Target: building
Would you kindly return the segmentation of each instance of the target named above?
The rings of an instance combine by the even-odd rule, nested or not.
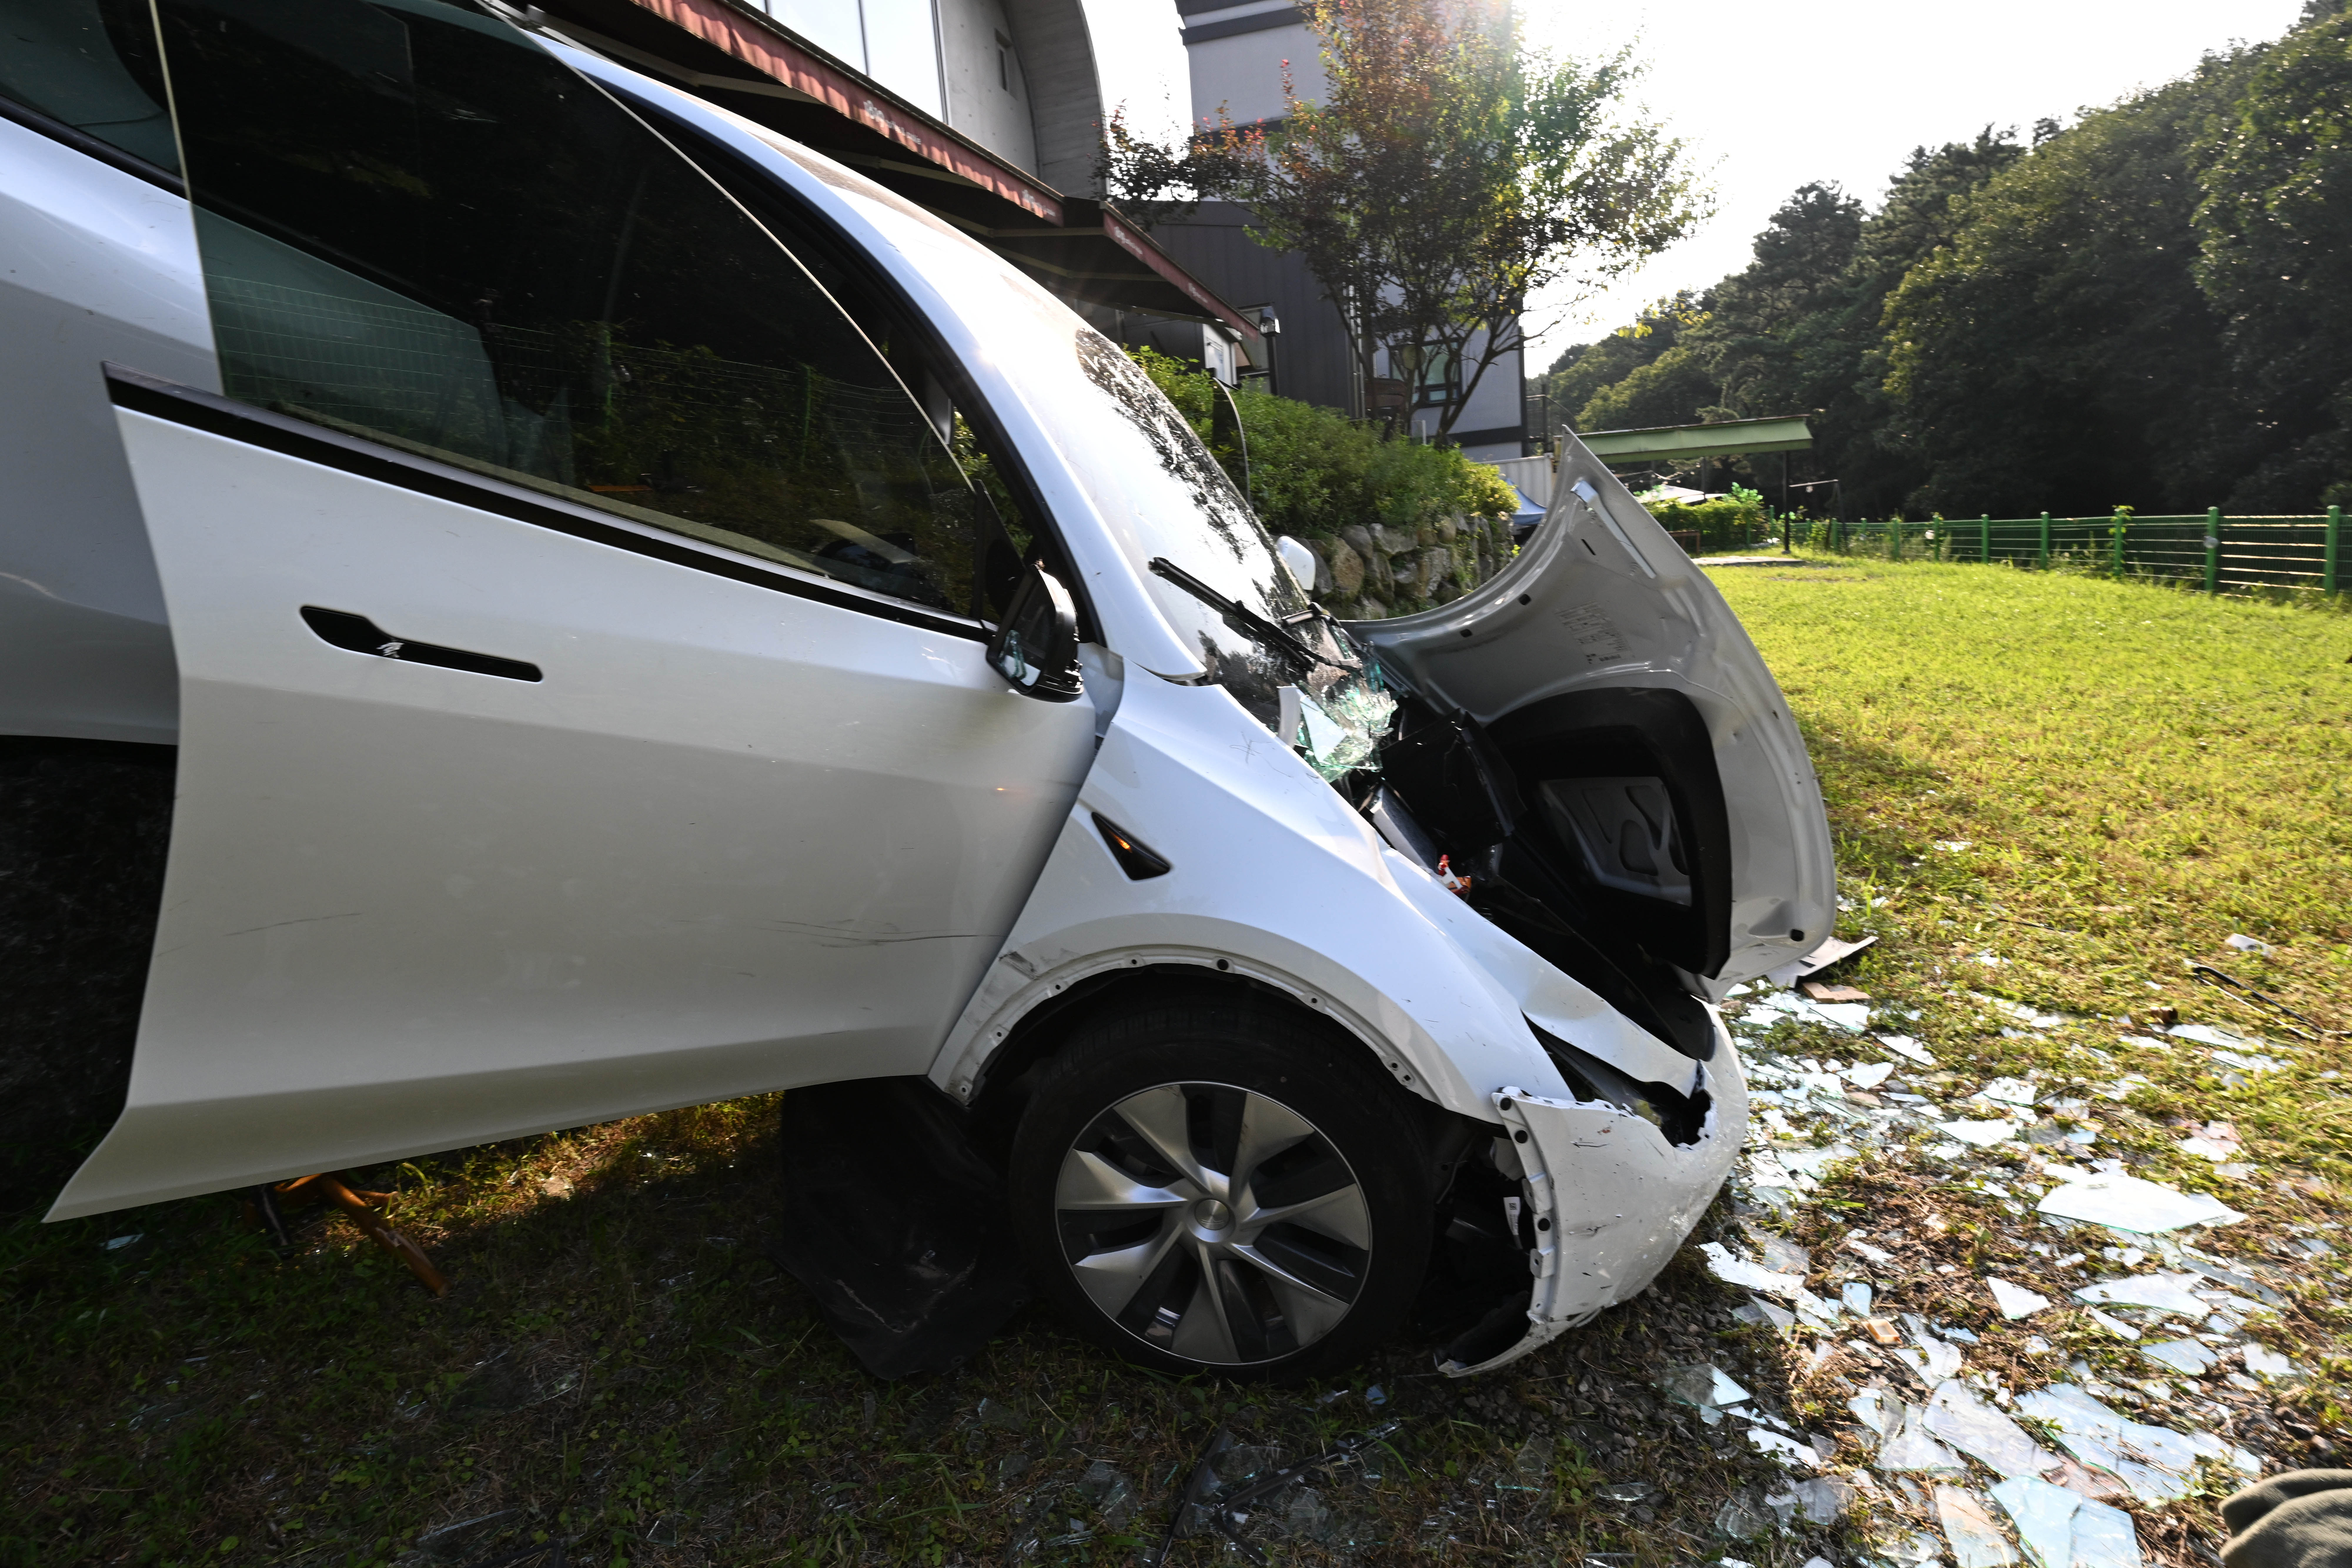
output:
[[[1423,436],[1435,433],[1446,404],[1462,397],[1454,366],[1435,356],[1419,366],[1379,362],[1380,383],[1366,388],[1350,345],[1349,322],[1298,256],[1258,246],[1247,235],[1248,211],[1232,203],[1204,203],[1192,217],[1159,225],[1153,235],[1166,251],[1222,295],[1278,320],[1281,333],[1270,353],[1274,391],[1364,417],[1386,411]],[[1277,125],[1286,112],[1286,71],[1300,97],[1313,99],[1325,84],[1318,38],[1291,0],[1179,0],[1193,125],[1219,123]],[[1450,439],[1481,461],[1514,460],[1531,449],[1523,389],[1524,354],[1514,350],[1491,367],[1456,419]]]
[[[1100,198],[1095,174],[1100,126],[1116,109],[1154,135],[1181,136],[1190,103],[1175,17],[1162,5],[1123,5],[1117,0],[540,0],[529,17],[593,49],[670,80],[849,165],[995,248],[1107,332],[1127,342],[1153,341],[1223,365],[1228,378],[1265,368],[1266,346],[1257,314],[1240,309]]]

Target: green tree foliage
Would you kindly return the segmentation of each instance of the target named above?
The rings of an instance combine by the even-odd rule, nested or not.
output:
[[[2193,76],[2088,118],[1996,175],[1965,204],[1962,231],[1910,270],[1887,306],[1887,388],[1895,416],[1892,435],[1924,468],[1910,506],[1946,512],[2099,512],[2126,497],[2158,512],[2198,509],[2221,498],[2211,486],[2215,444],[2236,422],[2217,319],[2191,277],[2196,188],[2189,147],[2207,118],[2228,110],[2249,70],[2242,59],[2210,59]]]
[[[1628,429],[1702,422],[1717,401],[1718,390],[1714,378],[1698,354],[1687,345],[1676,345],[1646,365],[1596,392],[1576,415],[1576,428],[1581,431]]]
[[[1883,388],[1885,345],[1881,320],[1886,298],[1908,270],[1959,232],[1958,203],[2024,153],[2012,139],[1989,128],[1972,141],[1915,150],[1874,214],[1832,184],[1800,186],[1758,237],[1750,265],[1709,290],[1679,317],[1680,333],[1655,332],[1667,345],[1638,359],[1624,347],[1598,357],[1629,336],[1623,331],[1581,352],[1572,367],[1592,388],[1572,406],[1559,396],[1568,378],[1555,377],[1555,399],[1574,428],[1591,430],[1798,413],[1811,415],[1813,473],[1841,478],[1848,506],[1881,512],[1897,508],[1920,478],[1918,465],[1884,440],[1890,414]],[[1778,460],[1734,465],[1761,482],[1780,473]],[[1662,363],[1675,346],[1688,350],[1675,364]],[[1594,375],[1624,363],[1613,382]]]
[[[1800,187],[1758,238],[1753,262],[1701,296],[1703,317],[1645,353],[1621,333],[1555,367],[1554,395],[1577,373],[1576,427],[1586,429],[1802,413],[1811,420],[1816,448],[1791,463],[1798,476],[1839,479],[1845,515],[2101,514],[2120,504],[2147,512],[2305,512],[2352,501],[2352,13],[2342,0],[2308,0],[2303,21],[2282,41],[2210,57],[2180,79],[2060,126],[2041,120],[2029,148],[1990,128],[1971,141],[1917,151],[1869,214],[1827,185]],[[1758,477],[1769,491],[1778,464],[1766,458]]]
[[[2289,511],[2323,500],[2352,505],[2352,13],[2325,0],[2311,0],[2304,26],[2260,61],[2231,110],[2215,116],[2197,146],[2203,198],[2193,217],[2200,251],[2198,277],[2223,319],[2232,368],[2268,440],[2230,499],[2233,509]]]
[[[1268,530],[1304,538],[1329,535],[1349,525],[1381,523],[1405,529],[1452,514],[1487,518],[1509,516],[1517,499],[1495,468],[1468,460],[1455,448],[1391,438],[1324,408],[1244,387],[1234,394],[1246,443],[1251,499]],[[1130,354],[1205,440],[1212,441],[1213,385],[1207,372],[1147,348]],[[1238,452],[1218,451],[1229,468],[1238,470]]]
[[[1809,334],[1797,329],[1827,316],[1842,315],[1851,291],[1848,273],[1864,228],[1862,204],[1833,185],[1809,183],[1797,189],[1755,241],[1753,262],[1713,290],[1707,318],[1692,335],[1696,357],[1716,383],[1716,392],[1702,402],[1720,406],[1729,417],[1757,417],[1815,406],[1819,368],[1808,361]]]
[[[1543,382],[1557,422],[1573,428],[1600,428],[1580,423],[1581,411],[1598,392],[1648,364],[1676,345],[1685,329],[1702,319],[1706,311],[1696,297],[1686,290],[1651,306],[1632,324],[1591,343],[1570,347],[1555,360]]]
[[[1706,211],[1679,144],[1627,104],[1640,72],[1628,52],[1594,63],[1554,60],[1523,47],[1515,18],[1498,22],[1485,5],[1439,6],[1419,0],[1311,0],[1307,16],[1319,41],[1328,90],[1319,101],[1298,98],[1286,78],[1286,113],[1276,131],[1227,123],[1182,152],[1136,139],[1116,117],[1107,128],[1102,172],[1121,200],[1148,206],[1186,195],[1223,194],[1253,209],[1261,244],[1301,255],[1327,294],[1353,322],[1360,375],[1408,373],[1428,355],[1457,367],[1458,393],[1440,412],[1439,434],[1448,434],[1486,373],[1523,347],[1522,318],[1530,294],[1564,278],[1593,283],[1615,276],[1682,237]]]

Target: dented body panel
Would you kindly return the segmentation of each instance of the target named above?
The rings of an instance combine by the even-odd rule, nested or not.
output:
[[[1517,1174],[1529,1211],[1549,1225],[1530,1249],[1526,1333],[1499,1354],[1444,1370],[1463,1375],[1505,1365],[1647,1286],[1685,1238],[1726,1177],[1746,1133],[1746,1090],[1731,1049],[1696,1067],[1477,914],[1420,864],[1381,841],[1363,818],[1222,690],[1129,676],[1097,756],[1031,898],[930,1071],[934,1083],[966,1101],[984,1088],[991,1062],[1030,1015],[1067,990],[1115,970],[1195,967],[1255,980],[1330,1017],[1371,1050],[1402,1087],[1454,1113],[1528,1136]],[[1530,1021],[1638,1081],[1702,1081],[1713,1102],[1697,1143],[1676,1147],[1651,1122],[1607,1102],[1580,1102],[1529,1027]],[[1170,865],[1166,873],[1135,881],[1119,867],[1097,819],[1109,821]]]
[[[1725,1050],[1705,1070],[1715,1102],[1704,1136],[1691,1148],[1674,1148],[1651,1124],[1613,1106],[1538,1096],[1509,1087],[1494,1095],[1495,1114],[1512,1131],[1523,1166],[1523,1185],[1537,1228],[1528,1333],[1501,1354],[1474,1365],[1445,1364],[1449,1374],[1466,1376],[1508,1364],[1645,1289],[1686,1239],[1726,1178],[1744,1138],[1747,1098],[1735,1051]]]

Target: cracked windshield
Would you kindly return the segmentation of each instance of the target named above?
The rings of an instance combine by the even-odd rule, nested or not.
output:
[[[1126,449],[1088,468],[1114,491],[1118,512],[1152,568],[1152,589],[1163,612],[1195,638],[1211,679],[1225,686],[1253,715],[1297,744],[1318,774],[1334,780],[1370,762],[1397,710],[1374,658],[1314,603],[1276,551],[1273,539],[1223,466],[1179,411],[1130,357],[1098,334],[1082,329],[1076,342],[1077,361],[1108,417],[1097,422]]]

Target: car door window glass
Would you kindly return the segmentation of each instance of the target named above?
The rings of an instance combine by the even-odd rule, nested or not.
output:
[[[629,111],[506,23],[444,0],[161,0],[159,12],[226,388],[229,395],[906,601],[977,615],[972,557],[989,506],[880,351],[774,235]]]
[[[168,115],[147,0],[0,0],[0,95],[164,170],[176,172],[179,159]]]

